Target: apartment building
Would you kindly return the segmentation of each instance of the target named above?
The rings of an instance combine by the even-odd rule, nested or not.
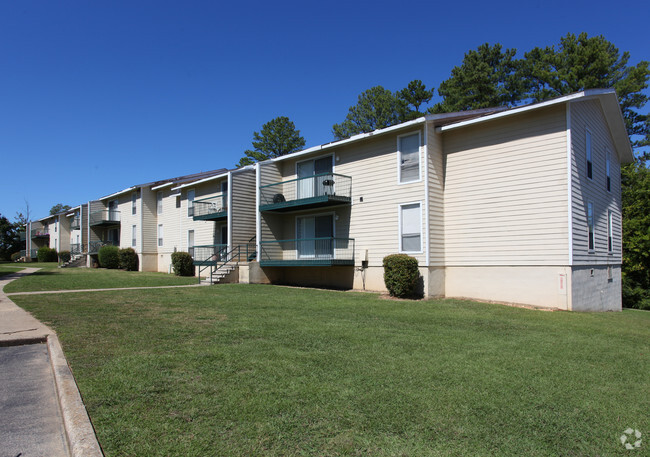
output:
[[[620,165],[634,159],[614,90],[589,90],[541,103],[514,108],[433,115],[336,142],[326,144],[258,164],[258,259],[262,274],[252,280],[327,287],[384,290],[382,260],[388,254],[405,253],[418,259],[426,296],[465,297],[573,310],[608,310],[621,308],[621,206]]]

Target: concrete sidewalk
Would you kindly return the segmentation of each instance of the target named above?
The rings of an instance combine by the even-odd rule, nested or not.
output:
[[[75,382],[66,360],[55,332],[13,303],[3,291],[4,286],[11,281],[39,270],[34,268],[27,268],[19,272],[0,277],[0,412],[0,457],[31,456],[99,457],[103,455]]]

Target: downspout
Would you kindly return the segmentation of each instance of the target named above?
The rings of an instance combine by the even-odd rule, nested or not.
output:
[[[255,200],[256,223],[256,253],[257,251],[256,261],[260,263],[261,255],[261,214],[259,210],[260,202],[261,199],[260,195],[261,175],[261,167],[259,162],[255,164],[256,179],[255,177],[256,201]]]

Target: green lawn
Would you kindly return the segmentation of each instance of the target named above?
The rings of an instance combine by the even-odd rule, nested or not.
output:
[[[23,269],[24,265],[23,264],[15,263],[4,263],[0,264],[0,277],[4,276],[5,275],[17,272]]]
[[[195,284],[198,280],[192,277],[180,277],[164,273],[142,272],[129,272],[118,270],[79,268],[56,268],[56,264],[28,263],[19,265],[39,268],[43,269],[9,284],[4,289],[5,293],[35,291],[109,288]]]
[[[641,452],[625,451],[618,438],[628,426],[649,434],[650,312],[628,310],[618,313],[553,313],[462,301],[401,301],[380,299],[376,295],[254,285],[221,285],[201,288],[92,293],[92,300],[82,295],[15,296],[14,301],[57,330],[106,456],[481,456],[582,456],[647,454],[647,439]]]

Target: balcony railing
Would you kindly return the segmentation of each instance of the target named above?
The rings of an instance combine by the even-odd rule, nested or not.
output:
[[[49,230],[47,229],[35,229],[31,230],[31,237],[32,239],[39,238],[49,238]]]
[[[338,238],[326,237],[324,238],[311,238],[268,241],[261,241],[260,266],[323,266],[354,265],[355,240],[350,238]]]
[[[81,226],[81,223],[80,218],[73,218],[70,224],[70,229],[73,230],[79,230]]]
[[[102,211],[97,211],[90,214],[90,219],[89,224],[92,226],[101,226],[120,225],[120,212],[113,210],[100,210]]]
[[[72,256],[77,255],[82,255],[85,251],[85,244],[77,243],[70,245],[70,252]]]
[[[187,210],[192,213],[187,215],[193,215],[193,220],[219,220],[227,217],[227,204],[228,198],[227,193],[222,193],[217,196],[193,201],[193,206]]]
[[[25,231],[21,231],[20,234],[20,241],[25,241],[26,239],[26,233]]]
[[[325,173],[316,175],[260,186],[260,211],[286,211],[345,204],[351,204],[351,177],[332,173]]]
[[[38,249],[31,249],[30,252],[30,258],[36,258],[38,257],[37,252],[38,254]]]
[[[189,248],[195,265],[212,265],[225,260],[225,256],[228,250],[228,244],[216,244],[214,245],[208,245],[194,246],[193,248]]]
[[[22,258],[26,257],[26,252],[28,251],[24,250],[20,250],[20,257]]]
[[[118,246],[119,248],[119,242],[111,240],[107,240],[109,241],[91,241],[89,244],[88,253],[90,254],[94,254],[98,253],[99,249],[104,246]]]

